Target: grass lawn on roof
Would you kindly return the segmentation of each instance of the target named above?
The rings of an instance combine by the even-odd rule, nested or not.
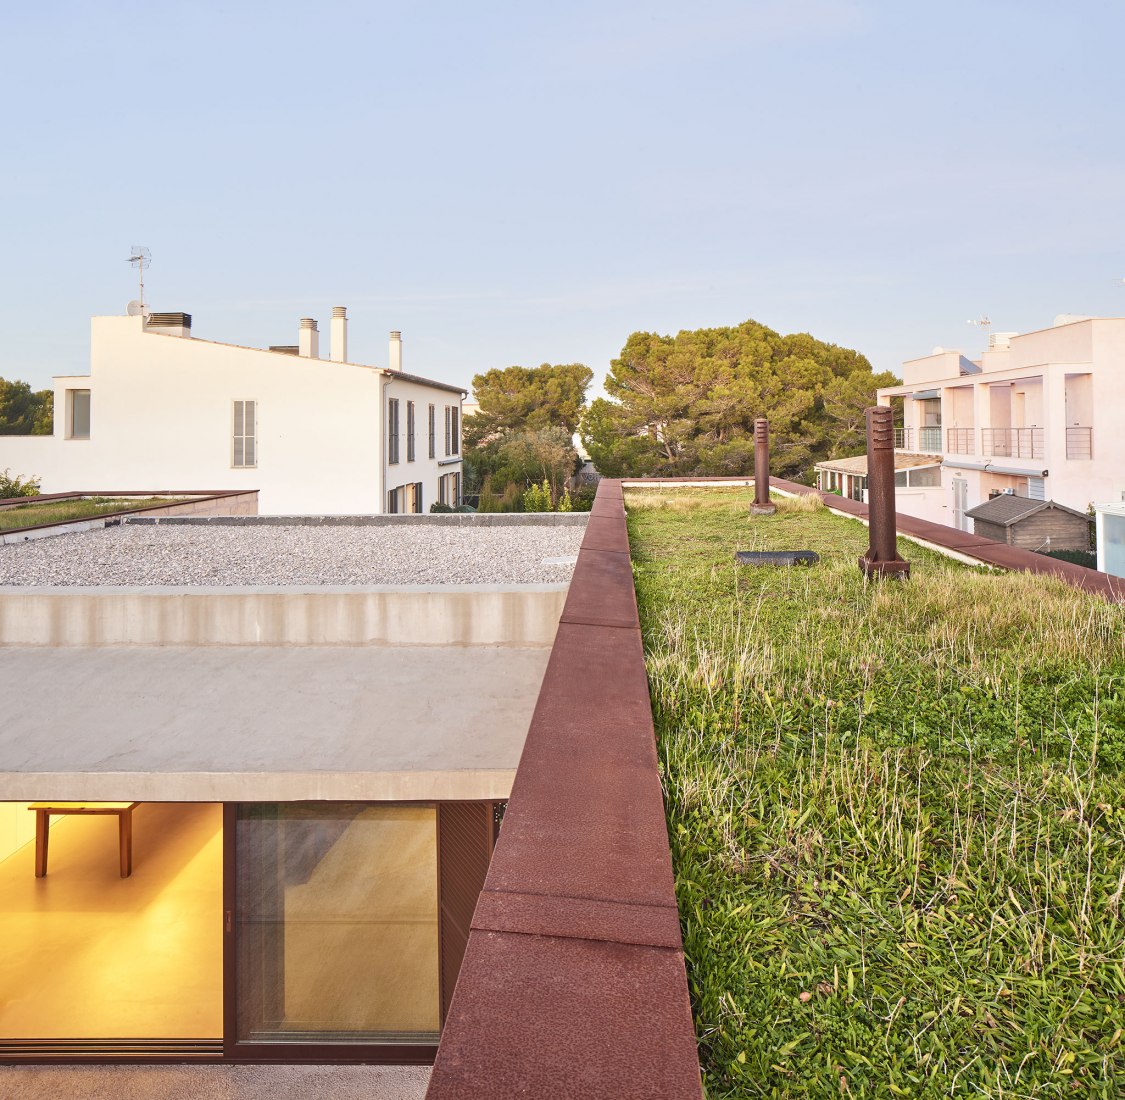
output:
[[[0,532],[44,524],[76,521],[95,517],[100,515],[168,503],[177,503],[172,498],[152,497],[107,498],[103,497],[94,497],[34,503],[34,498],[28,498],[29,503],[0,509]]]
[[[632,555],[659,747],[691,993],[708,1095],[714,1097],[1119,1097],[1125,1094],[1125,798],[1125,609],[1045,578],[972,569],[900,539],[900,553],[913,563],[909,581],[865,582],[856,563],[867,544],[867,529],[812,502],[780,499],[775,517],[748,517],[749,491],[643,491],[626,492]],[[734,550],[817,550],[819,565],[788,568],[735,566]]]

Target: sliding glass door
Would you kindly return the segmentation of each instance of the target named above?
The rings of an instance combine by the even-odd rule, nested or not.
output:
[[[432,806],[357,803],[273,804],[239,806],[236,826],[235,971],[237,1044],[435,1044],[440,1031],[436,809]]]

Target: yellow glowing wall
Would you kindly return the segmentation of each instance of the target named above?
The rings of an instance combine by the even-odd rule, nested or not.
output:
[[[0,861],[6,859],[26,844],[34,840],[35,834],[35,814],[28,810],[29,803],[0,802]]]

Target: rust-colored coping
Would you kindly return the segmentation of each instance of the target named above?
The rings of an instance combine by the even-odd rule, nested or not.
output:
[[[1010,570],[1052,576],[1083,591],[1117,601],[1125,601],[1125,580],[1078,565],[1004,544],[941,524],[896,512],[897,533],[977,562]],[[865,521],[869,518],[866,504],[807,486],[771,476],[771,488],[790,495],[818,495],[831,511]],[[687,477],[683,478],[648,478],[626,479],[626,484],[673,485],[684,482],[741,485],[745,479]]]
[[[146,514],[157,515],[173,515],[196,511],[201,505],[212,511],[215,503],[230,497],[251,496],[255,498],[254,507],[256,511],[257,489],[236,489],[202,491],[175,490],[113,491],[75,491],[26,497],[0,499],[0,533],[9,535],[18,533],[40,531],[55,527],[64,527],[94,521],[108,521],[127,516]],[[92,516],[13,528],[3,528],[3,511],[21,506],[94,497],[120,498],[139,497],[145,498],[154,496],[176,498],[160,504],[96,514]]]
[[[620,482],[602,479],[598,489],[492,862],[473,918],[470,936],[427,1093],[429,1100],[512,1097],[559,1098],[692,1098],[702,1096],[696,1038],[694,1034]]]

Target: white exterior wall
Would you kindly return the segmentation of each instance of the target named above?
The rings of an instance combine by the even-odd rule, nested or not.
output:
[[[140,317],[93,317],[90,376],[56,378],[54,437],[0,437],[0,468],[22,476],[39,476],[42,492],[135,490],[258,489],[260,514],[365,514],[385,511],[384,468],[390,471],[386,486],[423,481],[425,506],[437,499],[439,467],[429,460],[424,437],[415,463],[406,464],[404,439],[399,467],[385,467],[386,450],[381,441],[384,391],[401,399],[401,423],[405,432],[407,398],[420,403],[424,433],[426,404],[459,404],[460,393],[393,378],[374,368],[147,332]],[[232,466],[233,401],[257,401],[257,466],[239,469]],[[90,439],[67,439],[67,389],[91,389]]]
[[[460,410],[460,394],[439,390],[404,380],[392,379],[386,387],[385,398],[399,400],[399,460],[397,464],[388,465],[383,508],[385,512],[386,493],[399,487],[423,482],[423,512],[428,512],[431,505],[439,500],[438,479],[447,474],[461,472],[461,440],[457,439],[457,454],[445,454],[444,410],[448,405]],[[407,434],[407,401],[415,401],[415,461],[408,461]],[[431,403],[435,405],[435,438],[434,459],[429,459],[428,407]]]
[[[893,396],[906,396],[906,424],[915,430],[915,450],[920,418],[910,393],[937,389],[942,398],[942,452],[946,461],[1026,471],[1023,476],[943,466],[940,501],[934,500],[935,489],[915,497],[899,491],[898,510],[954,526],[953,478],[966,480],[969,508],[988,500],[988,491],[1007,486],[1026,496],[1026,476],[1038,477],[1046,470],[1045,497],[1084,512],[1092,501],[1121,499],[1125,489],[1125,434],[1118,425],[1125,423],[1125,319],[1093,318],[1010,338],[1009,347],[992,349],[981,357],[979,374],[959,375],[956,353],[944,352],[903,364],[904,385],[879,390],[879,404],[889,404]],[[1044,449],[1041,459],[985,455],[981,429],[1042,428]],[[1092,428],[1092,458],[1067,458],[1067,427]],[[949,428],[972,426],[972,444],[967,453],[949,453]]]

